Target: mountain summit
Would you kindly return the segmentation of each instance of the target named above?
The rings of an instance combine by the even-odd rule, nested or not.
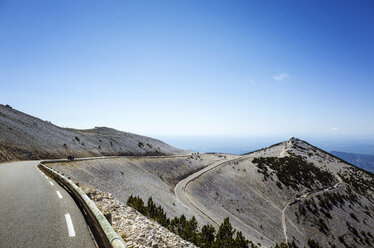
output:
[[[219,166],[200,177],[189,183],[186,192],[194,197],[195,201],[216,217],[222,217],[229,216],[234,227],[242,231],[247,238],[266,247],[274,247],[276,243],[289,243],[299,247],[372,247],[374,243],[373,233],[374,227],[374,176],[370,173],[352,165],[302,140],[293,137],[288,140],[244,155],[238,159]]]

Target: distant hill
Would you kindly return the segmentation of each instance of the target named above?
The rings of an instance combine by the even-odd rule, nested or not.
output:
[[[304,141],[294,138],[242,156],[238,159],[227,163],[214,169],[190,182],[186,188],[187,194],[193,196],[194,204],[214,217],[222,219],[228,215],[233,226],[242,231],[247,238],[255,243],[260,243],[262,247],[274,247],[276,243],[287,242],[294,243],[291,247],[374,247],[373,235],[374,225],[374,175],[349,164],[342,160]]]
[[[11,108],[9,105],[0,105],[0,161],[21,160],[56,158],[65,158],[70,155],[77,157],[84,157],[114,155],[162,155],[183,154],[187,152],[171,146],[159,140],[127,132],[123,132],[113,129],[105,127],[96,127],[92,129],[82,130],[67,128],[62,128],[51,123],[26,114]]]
[[[359,154],[353,153],[349,153],[336,151],[332,151],[331,153],[336,156],[348,162],[361,168],[374,173],[374,155]]]

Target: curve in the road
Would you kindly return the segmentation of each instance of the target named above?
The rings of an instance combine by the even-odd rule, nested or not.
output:
[[[199,203],[198,201],[194,201],[193,197],[187,197],[188,193],[185,190],[189,183],[204,174],[212,170],[221,165],[231,162],[239,161],[245,158],[242,157],[234,158],[222,161],[222,160],[215,162],[201,170],[196,172],[195,173],[180,181],[176,186],[174,192],[176,197],[183,203],[191,208],[195,209],[199,212],[204,216],[205,216],[210,223],[217,228],[222,220],[209,211],[204,205]],[[249,226],[233,215],[230,215],[240,222],[248,228],[257,233],[261,236],[265,237],[270,244],[275,245],[275,242],[267,238],[267,237],[260,233],[255,229]],[[259,240],[257,237],[251,236],[252,241],[256,242],[263,243],[263,240]],[[233,223],[234,228],[244,233],[248,233],[243,231],[240,227],[234,226]]]
[[[96,247],[94,240],[87,225],[82,213],[67,191],[41,172],[37,167],[40,161],[23,161],[19,162],[4,163],[0,164],[0,247],[4,248],[11,247],[36,247],[40,248],[49,247],[73,247],[92,248]]]

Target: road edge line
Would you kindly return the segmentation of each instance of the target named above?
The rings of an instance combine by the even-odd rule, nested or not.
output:
[[[62,175],[56,171],[44,165],[43,161],[38,164],[38,168],[43,171],[49,175],[57,182],[67,190],[73,198],[78,204],[77,204],[83,211],[81,212],[85,213],[90,222],[90,226],[93,230],[94,235],[97,242],[100,242],[101,246],[107,248],[126,248],[125,244],[121,237],[116,233],[111,225],[105,217],[97,207],[95,203],[73,182],[69,179]]]

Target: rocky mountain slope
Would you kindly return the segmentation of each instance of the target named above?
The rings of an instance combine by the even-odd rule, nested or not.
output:
[[[184,240],[180,237],[158,223],[144,216],[134,209],[113,198],[111,194],[101,192],[91,187],[86,187],[82,185],[80,186],[84,191],[96,204],[101,211],[105,213],[110,212],[113,220],[112,224],[117,233],[125,240],[127,247],[139,248],[140,247],[162,247],[185,248],[195,248],[196,246],[189,242]]]
[[[225,160],[224,156],[217,154],[192,154],[194,155],[180,156],[140,157],[127,157],[111,158],[96,160],[67,162],[48,164],[53,168],[70,177],[77,182],[100,191],[112,194],[114,198],[125,204],[130,195],[134,195],[139,196],[145,199],[152,197],[156,203],[162,205],[169,217],[175,217],[183,214],[190,219],[194,214],[201,224],[206,224],[205,220],[200,216],[199,212],[189,208],[177,199],[174,194],[174,188],[178,181],[216,161]]]
[[[111,193],[115,199],[124,204],[129,194],[138,195],[145,199],[152,196],[156,203],[162,205],[169,218],[184,214],[189,218],[195,214],[200,226],[206,224],[220,225],[225,217],[229,217],[233,227],[242,232],[246,238],[259,247],[273,247],[277,244],[288,243],[293,247],[374,247],[374,179],[373,175],[303,141],[292,138],[287,141],[241,156],[214,154],[196,154],[187,156],[150,158],[125,158],[58,163],[50,165],[82,184],[106,193]],[[186,205],[175,196],[174,188],[179,181],[201,170],[206,171],[186,184],[183,191],[191,204]]]
[[[70,155],[77,157],[87,157],[109,155],[158,155],[185,154],[186,152],[171,146],[159,140],[126,132],[123,132],[104,127],[96,127],[92,129],[82,130],[63,128],[57,126],[47,121],[44,121],[13,109],[10,106],[0,105],[0,161],[35,159],[58,158],[65,158]]]
[[[256,241],[266,247],[272,246],[276,243],[286,242],[290,243],[294,242],[297,247],[311,247],[317,242],[319,246],[313,247],[372,247],[374,243],[373,235],[374,221],[374,178],[372,174],[351,165],[303,141],[292,138],[290,140],[246,155],[234,162],[230,162],[218,167],[190,183],[186,191],[211,212],[222,217],[229,216],[233,226],[243,231],[248,239]]]

